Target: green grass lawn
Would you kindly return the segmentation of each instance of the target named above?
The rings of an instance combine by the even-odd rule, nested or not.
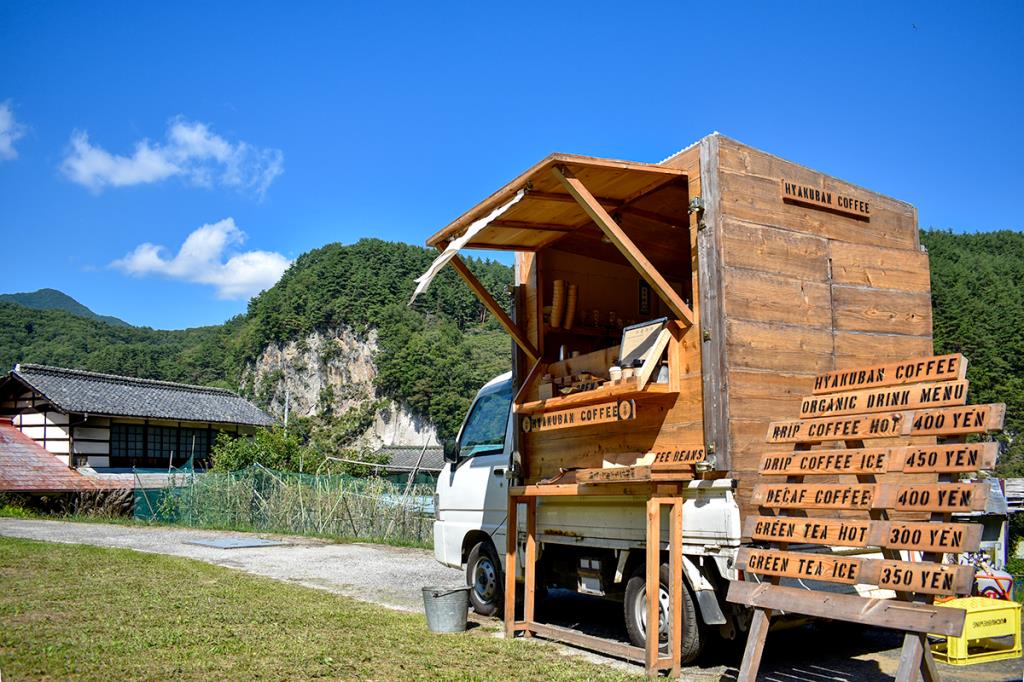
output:
[[[399,613],[320,591],[294,586],[191,560],[123,550],[0,538],[0,672],[3,680],[74,678],[113,680],[134,679],[288,679],[331,678],[373,680],[446,679],[627,679],[622,672],[563,655],[555,646],[494,638],[495,626],[479,627],[466,634],[440,635],[428,633],[422,615]]]

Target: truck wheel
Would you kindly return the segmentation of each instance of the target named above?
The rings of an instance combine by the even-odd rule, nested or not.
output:
[[[501,614],[503,608],[504,588],[504,579],[500,563],[495,550],[490,542],[483,541],[476,544],[470,552],[467,564],[467,584],[472,588],[469,592],[470,601],[476,613],[485,616],[493,616]]]
[[[626,628],[631,642],[637,647],[646,647],[646,568],[641,565],[635,570],[627,583],[624,602],[624,612]],[[692,596],[684,580],[681,598],[682,610],[681,663],[690,663],[700,655],[703,646],[704,638]],[[661,564],[659,574],[660,581],[659,598],[659,633],[660,651],[668,652],[668,635],[666,619],[669,607],[669,569],[667,564]]]

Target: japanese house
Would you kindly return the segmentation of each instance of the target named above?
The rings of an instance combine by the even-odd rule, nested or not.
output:
[[[273,424],[274,419],[247,400],[229,390],[31,364],[20,364],[0,381],[0,416],[10,419],[14,426],[68,466],[100,468],[163,468],[186,465],[190,460],[199,468],[207,464],[211,446],[218,432],[244,435]]]

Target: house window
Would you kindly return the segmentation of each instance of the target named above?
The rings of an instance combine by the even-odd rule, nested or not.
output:
[[[178,461],[183,459],[178,441],[178,429],[174,427],[148,426],[148,457],[160,463],[169,463],[173,460]]]
[[[125,424],[113,423],[111,427],[111,434],[110,453],[111,457],[140,458],[144,456],[144,426],[137,424]]]
[[[181,428],[181,448],[182,458],[187,460],[190,456],[194,456],[194,461],[198,462],[207,458],[210,450],[209,431],[204,428],[200,429],[196,428]]]

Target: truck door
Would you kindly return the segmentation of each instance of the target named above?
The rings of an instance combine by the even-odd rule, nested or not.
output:
[[[507,480],[505,476],[510,459],[510,452],[506,442],[512,396],[511,378],[504,374],[499,381],[491,382],[479,392],[459,435],[458,442],[458,461],[447,463],[438,480],[438,524],[443,530],[444,556],[435,550],[435,554],[442,563],[455,566],[460,565],[466,537],[472,534],[471,546],[484,537],[480,533],[490,536],[500,556],[505,542],[505,522],[507,514]]]

